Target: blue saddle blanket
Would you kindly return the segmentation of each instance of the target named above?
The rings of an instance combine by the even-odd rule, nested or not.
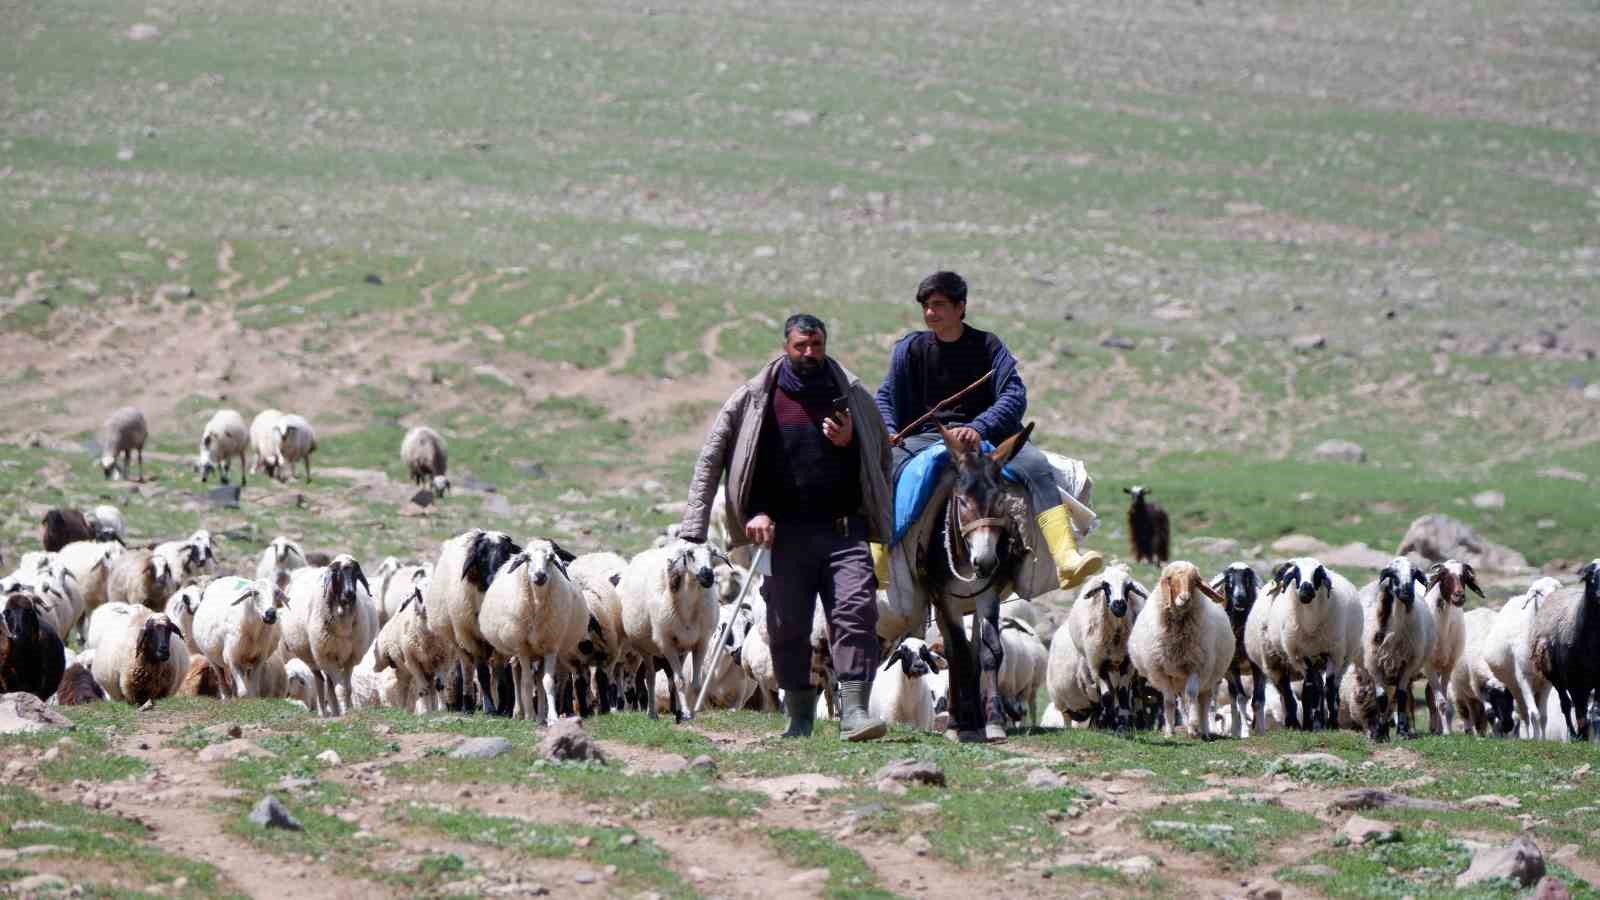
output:
[[[901,471],[894,488],[894,523],[892,545],[898,544],[924,511],[935,489],[947,463],[949,453],[945,444],[939,442],[931,445],[912,458]],[[1007,465],[1001,474],[1010,481],[1021,483],[1023,479]],[[987,441],[983,441],[980,448],[987,454],[995,448]]]

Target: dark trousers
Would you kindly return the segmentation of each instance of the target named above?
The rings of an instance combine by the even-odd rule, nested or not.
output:
[[[1032,444],[1027,442],[1008,465],[1013,472],[1019,476],[1028,491],[1033,514],[1038,514],[1062,504],[1062,498],[1055,481],[1054,469],[1041,451]],[[908,437],[899,445],[892,448],[893,469],[896,483],[903,468],[917,453],[942,440],[938,432],[925,432]]]
[[[860,516],[846,518],[843,531],[832,522],[777,522],[771,556],[772,573],[762,584],[773,658],[779,686],[787,691],[811,688],[811,634],[816,598],[820,595],[831,638],[833,669],[841,681],[869,681],[878,663],[876,580],[866,541],[866,525]]]

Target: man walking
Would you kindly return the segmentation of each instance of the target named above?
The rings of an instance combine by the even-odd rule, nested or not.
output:
[[[1027,402],[1026,391],[1014,358],[998,336],[966,325],[967,284],[956,272],[939,271],[922,280],[915,295],[929,330],[913,332],[895,343],[888,373],[875,398],[885,426],[892,432],[909,423],[991,371],[994,375],[959,401],[925,421],[893,448],[893,473],[896,478],[913,456],[940,440],[938,426],[946,427],[962,447],[975,447],[985,440],[994,445],[1021,430]],[[1080,553],[1050,465],[1043,453],[1029,441],[1008,465],[1023,480],[1038,524],[1056,566],[1060,587],[1074,587],[1103,568],[1105,562],[1097,552]],[[872,551],[879,579],[887,579],[887,546],[874,544]]]
[[[856,377],[826,355],[826,326],[814,316],[796,313],[784,323],[784,352],[733,393],[722,407],[708,433],[693,474],[679,537],[703,542],[714,494],[726,474],[725,498],[731,544],[755,543],[771,549],[771,573],[763,585],[772,654],[789,721],[784,737],[804,737],[812,734],[818,693],[811,683],[811,633],[816,596],[820,595],[830,631],[833,665],[840,682],[842,739],[855,741],[881,738],[888,726],[866,712],[870,683],[878,661],[876,582],[867,541],[887,541],[891,532],[888,438],[871,396]]]

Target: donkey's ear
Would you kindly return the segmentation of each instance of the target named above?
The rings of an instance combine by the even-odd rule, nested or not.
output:
[[[959,442],[954,438],[953,432],[943,426],[942,423],[935,422],[938,431],[948,450],[952,454],[958,456],[964,451]]]
[[[1036,423],[1028,423],[1023,430],[1001,442],[990,455],[990,459],[1001,464],[1009,463],[1020,451],[1028,439]]]

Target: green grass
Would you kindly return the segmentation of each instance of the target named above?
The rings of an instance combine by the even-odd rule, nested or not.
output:
[[[1471,852],[1448,834],[1419,829],[1403,831],[1400,842],[1323,851],[1306,862],[1330,867],[1336,873],[1330,877],[1309,876],[1297,868],[1284,869],[1277,874],[1286,881],[1337,898],[1400,898],[1404,896],[1450,898],[1509,898],[1521,896],[1524,892],[1507,881],[1484,882],[1470,888],[1457,890],[1454,886],[1455,877],[1470,865]],[[1547,863],[1547,872],[1565,881],[1573,897],[1593,898],[1600,893],[1558,864]]]
[[[1143,833],[1147,837],[1187,851],[1201,853],[1220,861],[1224,869],[1243,870],[1261,862],[1273,845],[1321,826],[1316,818],[1307,814],[1288,810],[1274,803],[1215,800],[1160,807],[1141,816]]]
[[[883,900],[897,896],[879,886],[877,876],[859,853],[813,831],[794,828],[771,828],[766,831],[767,841],[776,853],[790,865],[800,869],[828,869],[828,878],[821,895],[827,898],[862,898],[866,900]]]

